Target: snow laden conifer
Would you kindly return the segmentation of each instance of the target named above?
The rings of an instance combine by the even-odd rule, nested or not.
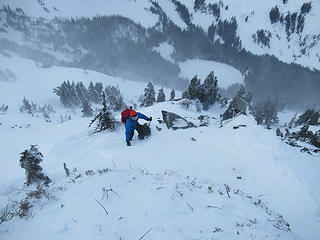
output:
[[[267,128],[270,128],[271,125],[274,124],[278,123],[279,121],[277,114],[279,109],[279,105],[277,101],[275,100],[268,99],[265,101],[254,105],[251,112],[257,122],[258,125],[262,124],[267,126]]]
[[[155,96],[155,92],[153,84],[150,81],[147,86],[144,90],[144,96],[142,101],[141,106],[147,107],[152,106],[155,102],[156,101]]]
[[[204,110],[208,110],[210,105],[214,105],[213,104],[221,99],[221,97],[219,94],[218,89],[219,91],[218,85],[218,81],[216,77],[215,78],[214,73],[212,70],[207,77],[204,82],[201,86],[201,97],[200,101],[204,104],[203,105]]]
[[[175,97],[175,91],[173,88],[170,94],[170,98],[169,101],[174,101]]]
[[[216,103],[217,102],[221,101],[221,97],[219,93],[218,82],[217,78],[214,76],[214,72],[212,70],[207,77],[202,85],[200,79],[198,79],[197,75],[192,78],[189,85],[187,90],[183,93],[182,97],[188,99],[192,100],[196,100],[202,104],[204,110],[208,110],[210,105],[212,105]]]
[[[32,103],[29,102],[26,98],[25,96],[22,102],[22,106],[20,108],[20,112],[23,112],[33,115],[33,109],[34,111],[33,107],[34,108],[32,104]]]
[[[115,128],[115,121],[113,117],[111,112],[108,109],[106,101],[105,93],[103,91],[101,96],[102,100],[102,105],[103,105],[102,109],[100,109],[98,113],[94,118],[89,125],[90,128],[94,122],[96,124],[94,128],[94,132],[92,133],[95,133],[108,130],[114,130]]]
[[[165,102],[166,100],[166,98],[163,88],[160,88],[157,96],[157,103],[161,102]]]
[[[92,109],[90,104],[85,98],[82,104],[82,108],[81,112],[83,113],[82,117],[92,117],[93,115],[93,109]]]
[[[88,93],[87,98],[89,102],[92,102],[97,103],[98,101],[97,94],[98,96],[98,94],[95,89],[94,85],[92,81],[90,81],[88,88]]]
[[[96,97],[96,102],[98,103],[102,101],[102,97],[101,99],[103,90],[103,84],[101,82],[97,82],[95,85],[95,87],[94,87],[97,94]]]
[[[196,74],[191,80],[185,95],[186,97],[187,98],[193,100],[202,98],[201,97],[201,89],[200,78],[199,80]]]
[[[113,86],[107,86],[105,89],[106,100],[108,104],[113,111],[118,111],[126,108],[126,103],[125,105],[123,97],[118,86],[117,87]]]
[[[26,150],[23,152],[19,154],[21,154],[20,163],[21,168],[25,169],[25,172],[27,180],[26,182],[27,186],[28,186],[33,183],[38,183],[36,182],[42,181],[46,184],[50,183],[50,178],[44,175],[42,171],[43,170],[40,164],[43,160],[43,156],[41,152],[38,149],[36,145],[31,145],[30,150]]]
[[[82,82],[78,82],[75,87],[77,95],[81,103],[82,103],[87,99],[88,91]]]

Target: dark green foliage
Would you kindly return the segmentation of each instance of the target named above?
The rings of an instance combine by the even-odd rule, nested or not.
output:
[[[98,103],[102,101],[101,96],[101,95],[103,91],[103,84],[100,82],[96,82],[95,86],[94,87],[96,95],[96,103]]]
[[[210,4],[212,3],[208,4],[208,9],[209,13],[213,14],[216,18],[217,21],[220,17],[220,8],[219,4]]]
[[[222,21],[219,21],[218,25],[218,29],[217,32],[219,35],[223,40],[224,41],[226,46],[228,46],[236,48],[241,48],[241,43],[236,31],[238,26],[235,17],[232,17],[230,22],[226,20]]]
[[[204,110],[208,110],[210,105],[216,104],[215,103],[215,102],[220,100],[222,98],[221,97],[218,92],[218,81],[213,71],[211,71],[205,80],[201,87],[201,97],[200,102],[204,104],[203,105]]]
[[[54,89],[53,91],[56,95],[60,97],[60,102],[66,107],[73,107],[78,106],[81,102],[77,94],[77,93],[74,82],[70,83],[69,81],[64,81],[61,85]]]
[[[25,172],[27,180],[26,183],[28,187],[31,183],[42,181],[44,181],[46,185],[47,184],[50,183],[51,180],[46,176],[42,173],[42,168],[40,165],[43,159],[43,155],[42,154],[38,149],[36,145],[31,145],[30,150],[26,150],[23,152],[19,154],[21,154],[20,161],[20,167],[26,170],[25,171]]]
[[[280,19],[280,12],[278,7],[277,6],[273,8],[272,8],[269,14],[270,20],[271,20],[271,24],[273,24],[279,21]]]
[[[266,30],[258,30],[256,34],[255,33],[253,37],[255,42],[262,43],[264,45],[269,47],[270,49],[270,44],[271,32],[270,32]]]
[[[89,102],[98,103],[99,103],[99,94],[96,90],[95,86],[94,86],[93,82],[90,81],[88,89],[88,94],[87,98]]]
[[[306,14],[310,12],[312,8],[312,3],[310,2],[306,3],[304,3],[301,8],[301,12],[302,14]]]
[[[297,17],[297,13],[295,12],[296,13],[292,13],[291,16],[291,33],[294,33],[295,31],[296,21]]]
[[[33,116],[39,117],[39,113],[40,114],[45,118],[48,120],[49,118],[50,120],[50,115],[51,113],[55,113],[55,111],[51,105],[46,105],[42,106],[42,107],[32,102],[30,102],[24,97],[23,102],[22,100],[22,105],[20,108],[20,112],[25,113],[27,113]]]
[[[173,88],[170,94],[170,98],[169,101],[173,101],[175,98],[175,91]]]
[[[84,86],[82,82],[78,82],[75,86],[76,94],[80,103],[82,103],[86,100],[88,95],[88,91],[85,86]]]
[[[291,33],[290,34],[291,22],[291,17],[290,13],[288,13],[285,18],[285,23],[287,35],[289,37]]]
[[[296,28],[297,17],[297,13],[295,12],[291,14],[289,13],[287,14],[285,18],[285,23],[287,35],[288,39],[289,38],[291,34],[295,32]],[[301,29],[301,27],[298,22],[298,27],[300,27]],[[301,13],[299,16],[300,18],[302,17]],[[300,19],[300,25],[302,20],[303,19]],[[298,20],[299,22],[299,18],[298,17]],[[304,22],[304,19],[303,20]]]
[[[201,97],[201,86],[200,79],[198,79],[197,75],[192,78],[188,87],[187,92],[188,97],[186,97],[193,100],[197,99],[200,99]]]
[[[194,3],[194,8],[195,12],[200,11],[201,11],[205,10],[206,6],[205,0],[195,0]]]
[[[155,92],[153,84],[150,81],[147,86],[144,90],[144,96],[142,101],[141,106],[147,107],[152,106],[155,102],[156,101],[155,96]]]
[[[189,12],[186,6],[178,1],[176,0],[171,0],[176,6],[176,10],[179,14],[180,16],[188,26],[191,25],[191,17]]]
[[[107,86],[105,89],[106,101],[110,108],[114,111],[119,111],[119,110],[127,108],[126,104],[124,102],[123,97],[118,86],[117,87],[113,86]]]
[[[160,102],[165,102],[166,101],[166,97],[163,89],[162,87],[161,90],[160,88],[157,96],[157,100],[158,104]]]
[[[313,132],[309,130],[309,125],[307,124],[302,126],[300,130],[296,132],[292,132],[289,136],[290,139],[294,139],[298,141],[306,142],[318,148],[320,148],[320,130],[314,133]]]
[[[217,26],[213,23],[209,26],[208,31],[208,37],[209,41],[213,43],[217,28]]]
[[[263,124],[269,127],[273,124],[275,124],[279,122],[277,115],[279,109],[279,105],[277,101],[269,99],[265,101],[257,104],[254,106],[253,107],[251,112],[253,116],[254,116],[256,120],[258,125]]]
[[[93,115],[93,109],[91,107],[90,103],[87,103],[89,102],[85,99],[82,104],[82,108],[81,112],[83,113],[82,117],[92,117]]]
[[[320,125],[320,124],[319,120],[320,116],[319,112],[312,109],[309,109],[300,116],[298,118],[296,121],[296,125],[303,125],[307,124],[308,125]]]
[[[33,113],[36,109],[36,107],[33,103],[29,103],[29,101],[24,97],[23,101],[22,102],[22,106],[20,108],[20,112],[23,112],[33,115]]]
[[[297,29],[297,33],[301,33],[302,32],[304,28],[304,24],[305,20],[304,16],[301,12],[298,17]]]
[[[94,118],[89,125],[90,128],[94,122],[95,124],[96,122],[93,133],[96,133],[108,130],[112,130],[111,131],[115,129],[115,122],[114,117],[113,117],[111,112],[108,109],[106,101],[105,93],[103,91],[101,96],[102,100],[102,105],[103,105],[102,109],[100,109],[98,113]]]
[[[74,80],[71,84],[69,81],[64,81],[61,85],[54,89],[53,91],[56,95],[60,97],[60,102],[66,107],[71,108],[81,106],[84,101],[86,100],[90,103],[100,103],[101,101],[101,94],[103,87],[102,83],[98,82],[94,85],[91,81],[88,88],[88,90],[81,81],[76,84],[75,84]]]
[[[211,71],[201,86],[200,79],[197,78],[197,76],[194,76],[190,82],[188,89],[184,92],[182,97],[185,98],[193,100],[198,100],[202,103],[203,107],[204,110],[208,110],[209,106],[214,104],[216,102],[221,100],[221,97],[219,93],[218,82],[217,78],[214,76],[214,72],[212,71]]]

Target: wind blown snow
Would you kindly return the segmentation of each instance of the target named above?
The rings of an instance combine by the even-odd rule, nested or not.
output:
[[[212,71],[214,71],[214,75],[217,76],[218,82],[219,87],[227,88],[229,86],[236,83],[242,84],[244,81],[244,76],[242,76],[241,72],[229,65],[213,61],[209,61],[197,59],[189,60],[183,62],[179,62],[179,66],[181,70],[180,77],[191,79],[196,75],[203,81],[204,81],[208,74]]]
[[[36,186],[24,187],[24,171],[19,166],[19,153],[36,143],[44,156],[42,166],[45,172],[54,182],[45,188],[46,197],[32,200],[31,217],[26,219],[14,218],[10,221],[0,224],[0,239],[42,238],[51,239],[138,239],[145,234],[145,239],[207,239],[211,238],[230,239],[260,239],[266,237],[272,239],[318,239],[320,223],[319,158],[302,153],[279,140],[274,132],[257,125],[252,117],[244,116],[225,122],[221,128],[219,119],[220,109],[214,108],[207,112],[211,120],[208,127],[173,131],[155,120],[162,118],[161,109],[174,112],[196,123],[200,112],[183,108],[179,103],[165,102],[137,110],[154,119],[151,125],[152,137],[142,141],[134,137],[131,148],[126,146],[123,125],[115,131],[92,135],[88,134],[90,118],[81,118],[80,110],[65,110],[51,90],[65,80],[88,81],[102,81],[105,85],[118,83],[127,101],[135,101],[143,91],[143,84],[115,78],[94,72],[60,67],[40,68],[32,61],[17,57],[8,58],[0,56],[1,63],[16,73],[16,82],[0,82],[0,103],[8,104],[9,110],[0,117],[0,154],[1,158],[0,181],[0,202],[2,210],[10,200],[19,202],[28,193],[36,191]],[[52,104],[57,112],[51,122],[19,112],[19,105],[24,95],[39,104]],[[198,69],[198,60],[186,62],[198,73],[214,70],[215,63],[208,62]],[[231,83],[224,79],[217,69],[218,81],[226,86]],[[59,121],[59,113],[72,116],[71,120]],[[72,173],[66,178],[63,168],[64,161]],[[232,127],[241,124],[247,127],[236,129]],[[14,62],[24,67],[15,68]],[[120,118],[120,113],[115,113],[116,118]],[[204,71],[204,65],[211,67]],[[205,75],[198,75],[203,79]]]

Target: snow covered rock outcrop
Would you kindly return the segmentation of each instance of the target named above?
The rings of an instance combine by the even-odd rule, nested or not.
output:
[[[185,129],[193,127],[196,127],[196,125],[182,117],[174,113],[162,110],[163,121],[164,121],[168,129],[172,128],[173,130],[180,129]]]

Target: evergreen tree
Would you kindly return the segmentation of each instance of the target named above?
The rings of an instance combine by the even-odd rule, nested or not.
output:
[[[103,84],[101,82],[97,82],[95,85],[95,88],[94,86],[97,95],[96,96],[96,102],[98,103],[102,101],[101,95],[103,91]]]
[[[22,105],[20,108],[20,112],[25,112],[29,114],[33,115],[33,109],[32,104],[30,104],[28,100],[24,97]]]
[[[43,159],[43,155],[42,154],[38,149],[36,145],[31,145],[30,150],[26,150],[23,152],[19,154],[21,154],[20,163],[21,168],[24,168],[27,180],[26,183],[28,187],[32,182],[37,182],[41,180],[45,182],[46,184],[50,183],[50,178],[46,176],[42,173],[42,168],[40,165]]]
[[[90,103],[87,103],[89,102],[85,99],[82,104],[82,108],[81,112],[83,113],[82,117],[92,117],[93,115],[93,109],[91,107]]]
[[[204,10],[206,6],[205,0],[195,0],[194,3],[194,10],[196,11],[200,10]]]
[[[201,90],[200,79],[197,78],[197,75],[191,79],[187,92],[188,98],[193,100],[202,98],[201,97]]]
[[[110,111],[108,110],[106,101],[105,94],[103,91],[101,96],[102,98],[102,103],[103,107],[94,118],[89,125],[90,128],[95,121],[96,123],[93,134],[94,133],[95,133],[107,130],[114,130],[115,128],[115,121]]]
[[[81,102],[77,93],[76,89],[76,85],[74,81],[72,81],[71,86],[69,88],[69,96],[70,102],[72,107],[79,106]]]
[[[91,102],[97,103],[97,96],[98,94],[95,89],[94,85],[92,81],[90,81],[88,89],[87,98],[88,101]]]
[[[113,109],[114,111],[118,111],[122,109],[126,108],[126,103],[125,105],[123,97],[121,94],[119,87],[112,86],[108,86],[105,88],[106,100],[112,110]]]
[[[175,91],[173,88],[170,94],[170,100],[168,101],[173,101],[175,98]]]
[[[221,98],[218,92],[218,81],[216,77],[215,78],[214,73],[215,72],[211,71],[205,80],[201,87],[202,89],[201,93],[201,97],[200,101],[204,104],[203,105],[204,110],[208,110],[209,106],[213,104]]]
[[[272,24],[280,20],[280,12],[278,7],[277,6],[273,8],[272,8],[269,14],[270,20],[271,20],[271,24]]]
[[[79,100],[82,104],[86,99],[88,94],[87,91],[86,87],[84,86],[82,82],[78,82],[76,85],[76,92]]]
[[[160,102],[165,102],[166,100],[166,98],[163,88],[159,89],[159,90],[157,98],[157,102],[159,103]]]
[[[260,124],[265,124],[269,129],[270,127],[270,125],[275,124],[279,122],[279,120],[277,116],[279,105],[277,101],[268,99],[266,101],[256,104],[253,108],[251,113],[255,118],[257,122],[258,126]]]
[[[144,96],[141,106],[145,106],[146,107],[151,106],[155,103],[156,99],[155,98],[155,92],[153,84],[150,81],[147,86],[144,90]]]

